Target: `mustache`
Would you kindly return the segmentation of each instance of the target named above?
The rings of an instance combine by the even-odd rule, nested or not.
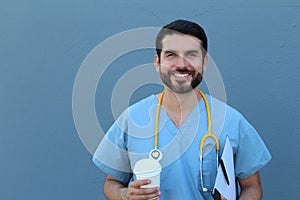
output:
[[[171,71],[176,72],[183,73],[194,74],[195,72],[195,70],[187,68],[177,68]]]

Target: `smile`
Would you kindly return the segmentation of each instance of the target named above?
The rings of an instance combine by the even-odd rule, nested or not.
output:
[[[177,77],[181,78],[189,76],[189,74],[181,74],[177,73],[173,75],[176,77]]]

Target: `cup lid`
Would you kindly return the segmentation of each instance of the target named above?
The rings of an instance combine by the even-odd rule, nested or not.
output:
[[[161,171],[161,166],[159,162],[156,160],[147,158],[145,159],[140,160],[135,164],[133,172],[134,171],[135,174],[154,173],[155,172],[160,173]]]

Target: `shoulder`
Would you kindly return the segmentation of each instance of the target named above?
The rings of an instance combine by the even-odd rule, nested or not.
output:
[[[238,136],[241,130],[245,134],[249,132],[249,131],[243,131],[246,130],[251,130],[250,132],[256,132],[254,128],[241,112],[224,102],[221,101],[213,97],[209,96],[210,100],[211,111],[211,115],[213,126],[215,130],[215,132],[223,132],[227,134],[232,135]]]
[[[151,119],[151,117],[156,110],[156,108],[158,101],[155,95],[151,95],[133,104],[126,109],[120,116],[117,121],[123,123],[130,123],[134,122],[136,124],[143,125],[141,124],[148,123]]]
[[[224,102],[216,98],[209,95],[206,95],[206,96],[209,100],[210,105],[211,109],[210,107],[212,113],[217,113],[218,115],[223,114],[226,118],[231,120],[244,118],[244,116],[235,108],[227,104],[227,102]]]
[[[158,101],[155,95],[151,95],[133,104],[128,108],[130,112],[137,112],[142,109],[143,110],[148,109],[154,105],[157,105]]]

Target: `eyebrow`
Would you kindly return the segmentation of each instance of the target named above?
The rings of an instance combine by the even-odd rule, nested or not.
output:
[[[175,53],[178,51],[170,49],[165,49],[167,50],[162,50],[162,52],[167,53]],[[184,53],[198,53],[201,51],[197,49],[191,49],[193,50],[189,50]]]
[[[161,51],[165,54],[172,53],[177,53],[177,51],[169,49]]]
[[[178,54],[177,53],[177,51],[176,50],[168,49],[166,50],[161,51],[165,54],[172,53]],[[196,50],[189,50],[183,53],[185,54],[198,53],[202,53],[200,52],[202,51],[198,50],[194,49]]]
[[[187,50],[189,51],[185,52],[185,54],[196,53],[201,53],[201,51],[199,50]]]

